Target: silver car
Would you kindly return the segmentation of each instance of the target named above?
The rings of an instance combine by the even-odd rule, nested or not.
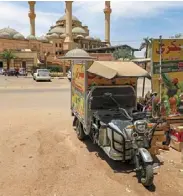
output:
[[[37,70],[33,75],[33,79],[37,81],[51,81],[50,71],[47,69],[37,69]]]

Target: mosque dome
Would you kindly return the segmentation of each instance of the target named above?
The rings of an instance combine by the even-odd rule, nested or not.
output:
[[[35,36],[31,35],[30,35],[25,39],[32,40],[37,40]]]
[[[58,26],[57,26],[53,28],[48,32],[50,33],[54,33],[61,34],[65,33],[65,28]]]
[[[85,39],[92,40],[95,38],[89,37],[91,36],[86,36]]]
[[[57,20],[60,21],[66,21],[66,14],[62,16]],[[77,17],[73,16],[72,17],[72,21],[79,21],[79,19]]]
[[[24,40],[25,38],[22,34],[18,33],[14,35],[13,38],[16,39],[20,40]]]
[[[52,34],[48,37],[50,38],[54,38],[55,39],[59,38],[59,35],[55,33]]]
[[[61,38],[65,38],[66,36],[66,34],[64,33],[60,35]]]
[[[72,29],[72,33],[74,33],[79,34],[77,33],[82,34],[86,34],[85,30],[83,28],[79,27],[76,27]]]
[[[67,58],[76,58],[74,57],[79,58],[91,58],[89,54],[85,51],[81,49],[76,48],[76,49],[71,50],[66,53],[65,56]]]
[[[47,40],[46,36],[43,35],[43,36],[37,38],[37,40],[41,41],[42,42],[48,42],[48,38]]]
[[[51,35],[47,34],[44,36],[48,39],[51,37],[49,36]]]
[[[97,37],[93,38],[97,41],[101,41],[100,38]]]
[[[14,35],[18,33],[16,30],[8,27],[6,28],[0,29],[0,33],[4,33],[2,32],[9,34],[11,39],[12,38],[13,38]]]
[[[0,38],[4,38],[9,39],[11,38],[10,34],[6,32],[0,32]]]
[[[77,35],[76,38],[84,38],[84,36],[82,35]]]

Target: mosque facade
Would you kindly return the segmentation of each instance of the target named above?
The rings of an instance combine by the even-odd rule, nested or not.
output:
[[[79,48],[87,50],[98,48],[106,47],[110,46],[110,13],[111,15],[110,1],[106,1],[104,10],[105,18],[105,41],[101,41],[98,37],[90,37],[90,31],[87,26],[84,26],[80,20],[76,17],[72,15],[72,1],[65,1],[65,14],[56,21],[55,25],[51,26],[47,33],[43,36],[39,37],[36,36],[36,22],[35,1],[29,1],[29,11],[28,16],[30,20],[30,35],[26,37],[16,30],[9,27],[0,29],[0,54],[5,50],[11,50],[16,53],[16,58],[11,61],[10,67],[24,67],[30,70],[32,66],[36,66],[42,62],[44,63],[45,60],[51,64],[57,62],[58,57],[64,55],[67,51],[75,48]],[[6,60],[0,57],[0,67],[7,67]]]

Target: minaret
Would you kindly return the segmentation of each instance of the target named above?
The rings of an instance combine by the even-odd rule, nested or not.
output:
[[[106,45],[110,45],[110,15],[112,11],[110,7],[110,1],[105,1],[105,7],[104,11],[105,17],[105,42],[108,44]]]
[[[66,37],[64,41],[64,50],[71,50],[73,46],[72,31],[72,5],[73,1],[65,1],[66,7],[65,11],[66,13]]]
[[[34,11],[34,9],[36,2],[34,1],[28,1],[30,10],[29,9],[29,14],[28,15],[30,19],[30,35],[36,36],[35,35],[35,21],[36,15]]]

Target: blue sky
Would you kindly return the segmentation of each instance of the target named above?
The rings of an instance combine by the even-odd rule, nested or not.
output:
[[[148,2],[144,1],[136,2],[127,1],[129,2],[120,1],[122,2],[111,1],[112,14],[111,15],[111,40],[112,44],[128,44],[134,47],[138,48],[143,38],[148,36],[156,38],[162,34],[164,38],[168,38],[168,37],[178,33],[183,33],[183,2],[164,1],[156,2]],[[90,31],[90,35],[94,37],[100,37],[103,41],[104,37],[104,15],[103,11],[104,7],[104,1],[100,1],[82,2],[74,1],[73,6],[73,13],[84,25],[88,25]],[[29,23],[28,12],[29,8],[27,2],[5,1],[0,1],[0,29],[9,26],[17,30],[26,36],[29,36]],[[65,2],[62,1],[58,2],[51,1],[49,2],[36,2],[36,34],[39,36],[46,34],[49,29],[50,25],[54,24],[58,18],[64,14],[65,6]]]

